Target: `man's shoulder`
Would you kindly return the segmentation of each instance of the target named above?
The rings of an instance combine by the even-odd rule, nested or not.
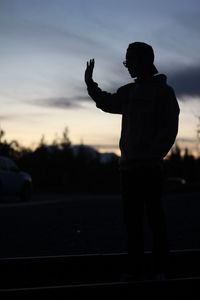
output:
[[[171,84],[166,83],[162,85],[161,85],[158,90],[158,96],[159,102],[167,104],[170,108],[171,104],[173,104],[173,110],[175,106],[178,113],[180,111],[178,102],[174,88],[170,85]]]
[[[174,88],[169,84],[167,83],[161,86],[160,87],[159,91],[161,95],[168,97],[172,97],[173,96],[174,98],[175,94],[175,92]]]
[[[174,93],[174,88],[169,84],[167,80],[167,76],[164,74],[159,74],[155,76],[154,77],[153,83],[158,87],[158,88],[161,92],[166,93]]]

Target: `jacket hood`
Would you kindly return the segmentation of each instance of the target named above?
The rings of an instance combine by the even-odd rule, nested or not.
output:
[[[135,79],[135,83],[140,83],[138,84],[146,83],[150,82],[151,83],[162,85],[162,84],[166,85],[167,81],[167,76],[164,74],[158,74],[151,77],[143,78],[137,78]]]
[[[153,80],[155,83],[162,84],[166,84],[167,82],[167,76],[164,74],[157,74],[159,75],[155,75],[153,78]]]

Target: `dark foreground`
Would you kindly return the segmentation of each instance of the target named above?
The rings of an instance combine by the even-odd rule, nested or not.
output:
[[[87,296],[95,297],[104,296],[112,294],[112,298],[115,297],[125,299],[130,296],[134,299],[143,299],[147,298],[158,299],[199,299],[200,295],[199,285],[200,283],[200,251],[174,251],[170,252],[167,279],[161,281],[155,280],[150,278],[142,281],[121,281],[120,278],[123,273],[127,258],[127,254],[103,254],[68,256],[3,259],[0,260],[0,266],[3,276],[1,281],[0,294],[1,299],[35,299],[49,297],[57,299],[65,297],[83,297]],[[146,271],[151,270],[151,253],[145,253],[145,261]]]
[[[127,241],[126,232],[122,222],[120,196],[94,196],[90,195],[84,196],[50,195],[35,195],[29,203],[19,203],[14,199],[2,202],[0,206],[0,224],[1,236],[0,259],[1,279],[0,297],[4,299],[18,296],[25,299],[35,299],[41,296],[46,297],[53,295],[57,297],[65,296],[106,295],[109,291],[114,296],[119,296],[133,295],[135,300],[151,295],[156,299],[175,299],[184,297],[188,299],[196,299],[200,297],[198,289],[200,282],[200,240],[199,234],[200,230],[200,193],[187,193],[183,194],[167,194],[163,199],[167,216],[170,248],[171,252],[170,257],[168,280],[163,282],[149,280],[142,282],[119,282],[125,264],[127,248]],[[145,250],[151,250],[151,235],[145,223]],[[151,263],[151,252],[146,252],[145,258],[148,270]]]
[[[127,241],[126,230],[122,221],[121,201],[118,195],[98,195],[73,196],[58,194],[41,194],[33,196],[31,202],[25,203],[19,203],[16,199],[2,202],[0,204],[0,257],[35,256],[100,253],[123,253],[127,251]],[[200,193],[192,193],[178,194],[166,194],[163,200],[166,212],[169,237],[169,246],[170,250],[188,249],[200,249]],[[151,250],[151,234],[145,222],[145,251]]]

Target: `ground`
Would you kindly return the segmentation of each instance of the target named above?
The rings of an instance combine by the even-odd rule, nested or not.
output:
[[[82,195],[52,194],[42,193],[33,195],[31,201],[24,203],[19,202],[18,199],[3,199],[0,204],[0,240],[1,244],[0,251],[0,257],[32,256],[47,255],[60,255],[86,253],[123,253],[127,251],[127,240],[126,231],[122,221],[121,206],[120,195]],[[200,240],[199,236],[200,228],[200,193],[193,193],[177,193],[164,195],[163,199],[166,212],[169,236],[169,247],[171,250],[176,249],[200,249]],[[151,235],[145,222],[145,250],[151,250]]]

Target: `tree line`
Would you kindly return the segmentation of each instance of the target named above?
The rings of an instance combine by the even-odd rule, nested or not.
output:
[[[6,156],[14,160],[21,170],[28,172],[32,176],[33,182],[33,187],[36,192],[40,191],[79,193],[120,193],[120,187],[119,157],[113,153],[107,154],[107,157],[90,146],[81,144],[79,145],[73,145],[70,140],[67,126],[63,132],[61,137],[53,140],[50,144],[45,143],[45,138],[43,135],[35,149],[26,148],[21,146],[18,141],[14,140],[9,143],[5,138],[5,133],[1,128],[0,133],[0,155]],[[187,188],[196,189],[200,189],[200,158],[195,158],[186,148],[183,155],[180,148],[176,143],[164,163],[165,168],[166,178],[182,178],[186,180]],[[102,160],[102,157],[107,158]]]

